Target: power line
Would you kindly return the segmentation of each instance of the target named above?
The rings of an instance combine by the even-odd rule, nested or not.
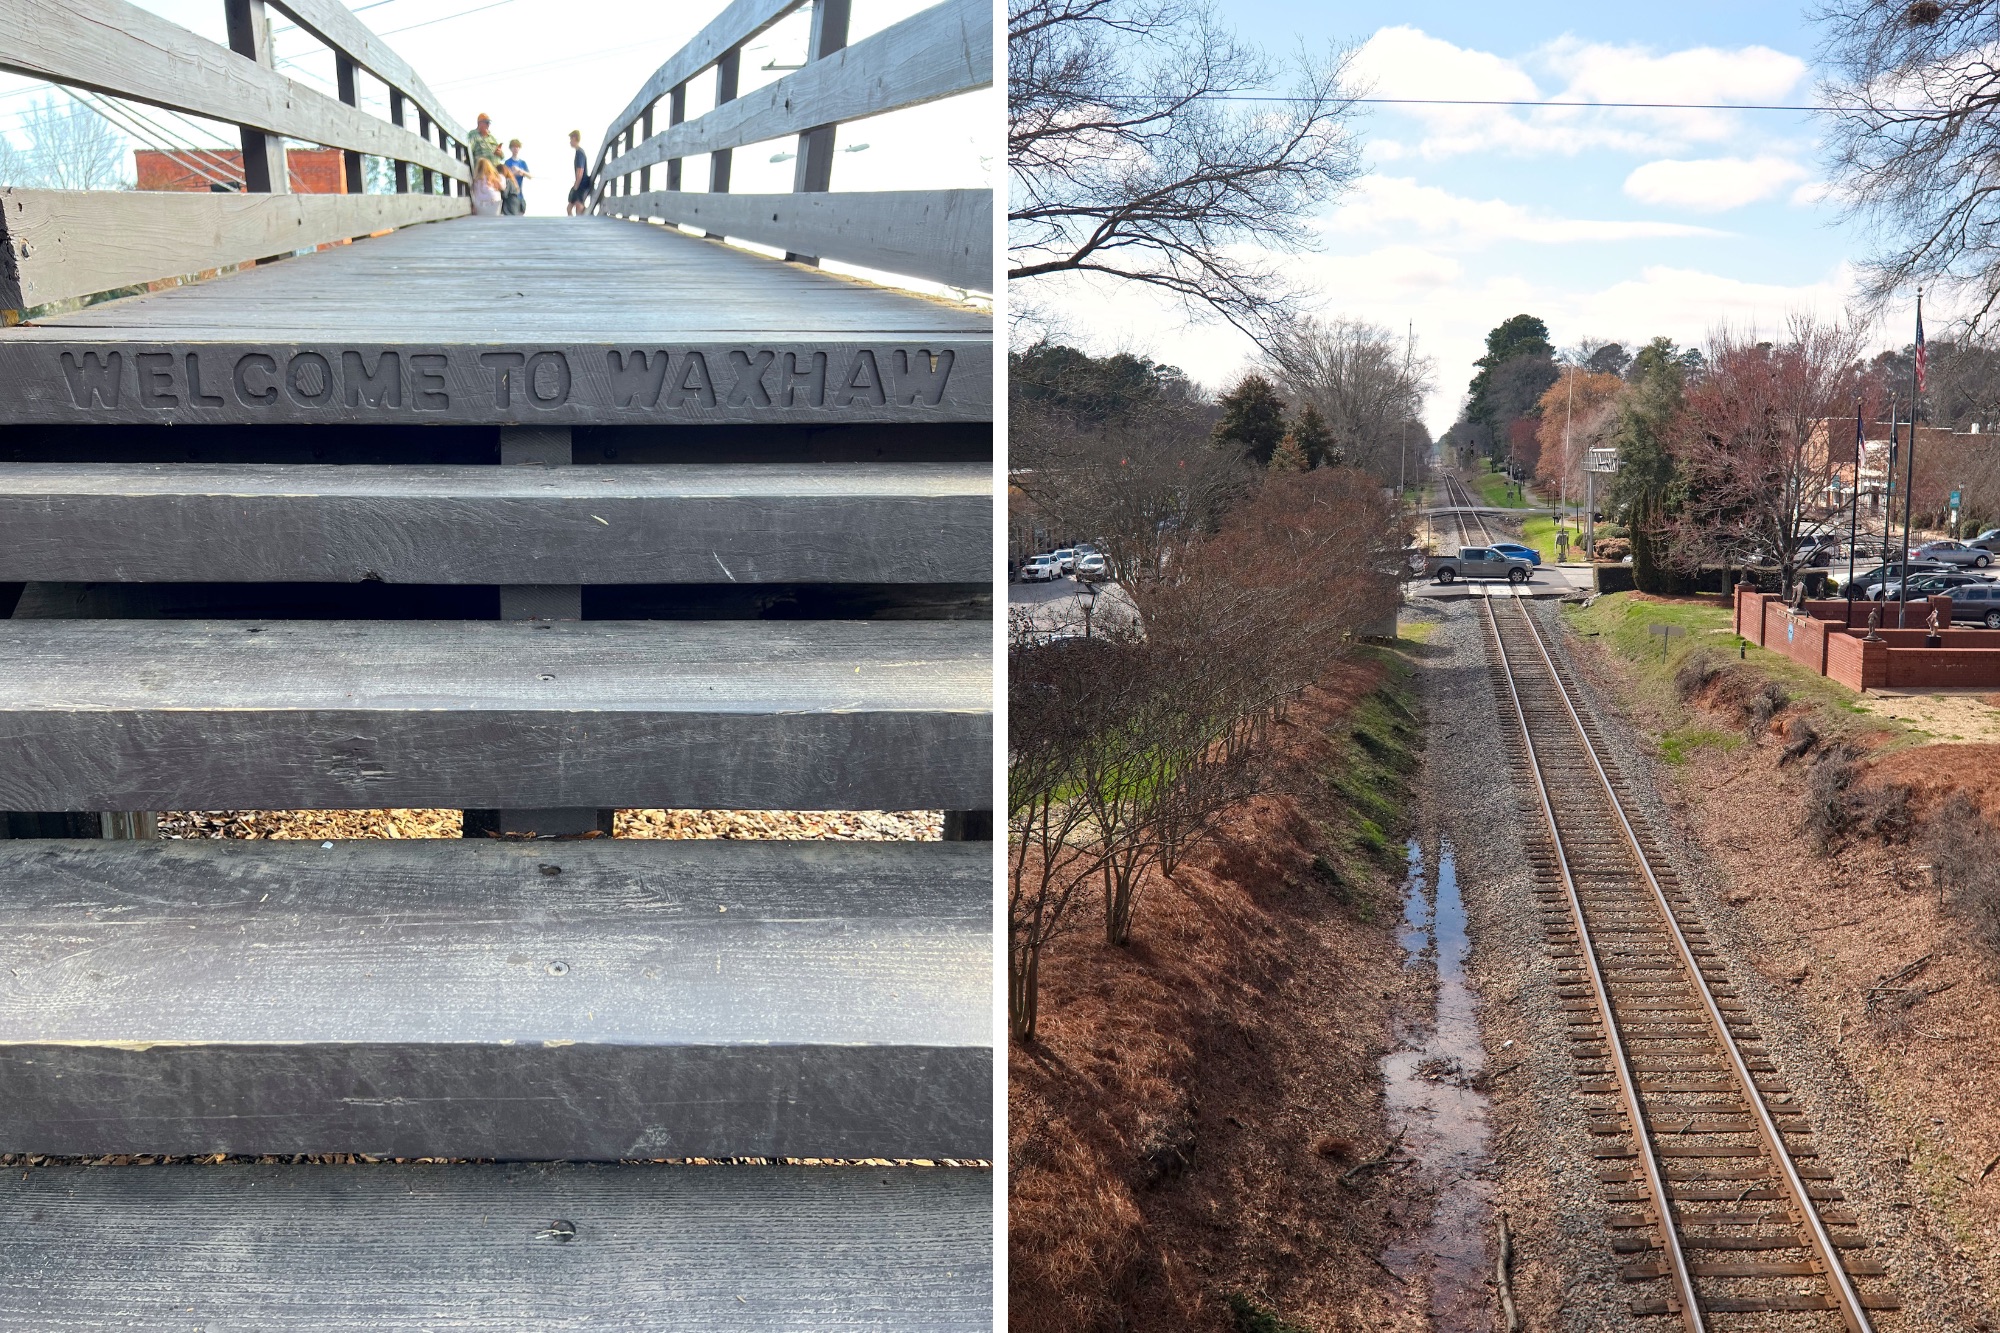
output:
[[[1165,96],[1149,99],[1105,99],[1133,104],[1144,102],[1214,101],[1266,103],[1315,103],[1327,101],[1343,101],[1354,104],[1495,107],[1632,109],[1670,109],[1742,111],[1822,112],[1835,109],[1826,106],[1778,104],[1705,104],[1670,102],[1565,101],[1514,99],[1479,99],[1360,97],[1323,99],[1281,95],[1239,94],[1199,94],[1185,99]]]
[[[492,2],[484,5],[412,24],[396,29],[388,30],[378,35],[383,37],[426,27],[497,8],[517,2],[514,0],[492,0]]]

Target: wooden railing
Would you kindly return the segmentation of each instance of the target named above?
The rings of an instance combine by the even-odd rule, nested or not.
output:
[[[0,69],[238,126],[243,150],[242,193],[91,192],[0,188],[0,310],[18,310],[212,269],[469,212],[466,135],[413,70],[336,0],[270,0],[270,4],[335,52],[338,99],[293,81],[274,69],[264,0],[224,0],[230,45],[219,45],[123,0],[0,0]],[[347,194],[290,195],[283,146],[287,138],[344,150]],[[373,117],[358,106],[356,70],[368,70],[389,88],[390,120]],[[397,194],[363,195],[363,155],[390,160]],[[404,124],[412,111],[419,122],[414,132]]]
[[[815,264],[822,258],[984,292],[992,289],[992,199],[991,190],[829,191],[837,125],[991,86],[994,20],[987,0],[946,0],[849,47],[847,43],[849,0],[815,0],[806,65],[766,86],[738,96],[740,56],[744,45],[799,8],[806,0],[736,0],[656,72],[609,128],[598,154],[593,208],[600,213],[703,227],[707,234],[785,248],[789,260]],[[792,194],[734,194],[729,191],[732,149],[793,133],[799,135]],[[710,68],[716,72],[716,108],[692,121],[684,116],[689,82]],[[682,189],[682,159],[706,153],[711,161],[707,191]],[[667,126],[654,133],[656,103],[668,102]],[[665,190],[653,190],[652,171],[665,164]]]

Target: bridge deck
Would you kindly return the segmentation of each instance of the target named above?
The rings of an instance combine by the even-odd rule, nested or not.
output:
[[[589,218],[467,218],[425,225],[203,282],[103,303],[0,332],[0,420],[19,422],[437,422],[564,425],[663,422],[986,420],[991,416],[991,335],[988,315],[790,265],[657,226]]]

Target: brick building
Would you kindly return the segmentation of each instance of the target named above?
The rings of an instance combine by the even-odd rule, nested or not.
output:
[[[149,149],[134,150],[137,191],[209,191],[216,183],[212,177],[224,176],[233,187],[242,188],[242,156],[240,151],[210,150],[171,153]],[[340,149],[316,148],[291,148],[286,155],[292,193],[345,193],[344,155]]]

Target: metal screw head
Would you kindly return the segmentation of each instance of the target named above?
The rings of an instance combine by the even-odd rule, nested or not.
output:
[[[536,1234],[538,1239],[550,1240],[560,1243],[567,1243],[576,1239],[577,1229],[573,1222],[566,1220],[557,1220]]]
[[[552,961],[547,965],[546,970],[549,975],[556,976],[564,976],[569,969],[565,961]]]
[[[552,681],[557,678],[551,673],[540,673],[538,678],[542,681]]]

